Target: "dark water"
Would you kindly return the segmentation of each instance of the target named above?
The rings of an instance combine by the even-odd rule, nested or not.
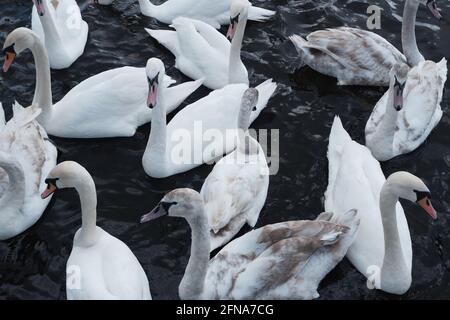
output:
[[[279,89],[253,127],[280,129],[280,172],[271,178],[268,198],[257,226],[295,219],[312,219],[323,210],[323,194],[327,185],[328,166],[326,155],[330,127],[335,114],[339,114],[351,136],[360,142],[364,142],[364,128],[372,108],[383,93],[383,88],[338,87],[333,79],[318,74],[308,68],[298,69],[297,54],[287,37],[293,33],[304,35],[316,29],[346,25],[365,28],[369,3],[383,7],[381,34],[400,49],[400,22],[394,17],[402,15],[403,1],[302,0],[253,0],[254,4],[277,10],[277,17],[268,23],[249,23],[244,41],[243,60],[249,70],[251,83],[255,85],[272,76],[279,84]],[[177,289],[189,257],[190,231],[185,221],[168,218],[141,226],[138,222],[140,215],[152,208],[167,191],[180,187],[189,187],[199,190],[211,167],[205,166],[164,180],[155,180],[146,176],[141,165],[141,158],[147,142],[150,124],[140,128],[134,138],[78,141],[54,138],[59,150],[59,161],[74,160],[86,167],[94,177],[98,193],[98,225],[127,243],[146,270],[154,299],[177,299]],[[401,299],[450,298],[449,168],[450,164],[449,119],[450,92],[448,83],[442,106],[444,117],[424,145],[411,154],[393,160],[383,166],[386,175],[398,170],[407,170],[423,178],[433,192],[434,204],[440,215],[438,221],[432,222],[415,206],[404,203],[411,230],[414,254],[412,287]],[[65,265],[72,246],[73,235],[81,223],[79,200],[74,190],[59,191],[40,221],[27,232],[8,241],[0,242],[0,299],[65,299]],[[53,98],[56,102],[71,88],[86,78],[105,70],[126,65],[144,66],[148,57],[156,56],[165,62],[168,74],[181,81],[188,80],[173,67],[174,58],[147,35],[143,27],[162,28],[166,26],[140,14],[137,1],[118,1],[111,7],[94,7],[85,0],[78,2],[90,27],[90,34],[85,54],[68,70],[52,71]],[[388,299],[397,297],[367,289],[364,278],[345,259],[322,283],[319,291],[322,299]],[[23,52],[9,73],[0,75],[0,99],[8,109],[7,116],[11,116],[10,105],[16,99],[24,105],[30,105],[34,90],[34,64],[30,52]],[[450,24],[447,20],[439,22],[430,17],[423,6],[417,20],[429,25],[417,27],[417,38],[424,56],[435,61],[450,54]],[[31,0],[2,0],[0,8],[0,44],[11,30],[21,26],[30,26]],[[450,20],[449,1],[437,0],[444,13]],[[185,102],[190,103],[207,94],[204,88]]]

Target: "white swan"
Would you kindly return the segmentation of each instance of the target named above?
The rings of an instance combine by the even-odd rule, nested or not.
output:
[[[145,29],[149,34],[174,54],[176,58],[176,68],[192,79],[197,79],[204,78],[204,85],[213,90],[221,88],[228,84],[237,83],[249,84],[247,69],[242,62],[240,55],[249,10],[252,4],[246,0],[233,0],[230,11],[231,23],[227,35],[232,40],[231,43],[218,31],[204,22],[183,17],[175,19],[171,25],[176,31],[164,30],[155,30]]]
[[[250,232],[232,241],[210,261],[210,240],[208,223],[201,195],[190,189],[177,189],[167,194],[153,211],[141,218],[141,223],[166,215],[185,218],[192,229],[191,255],[184,276],[179,286],[179,295],[181,299],[308,299],[318,298],[317,288],[322,278],[340,262],[354,239],[360,221],[354,209],[346,214],[337,217],[331,213],[321,214],[315,221],[292,221],[268,225]]]
[[[16,102],[13,106],[14,117],[5,124],[4,112],[0,103],[0,240],[8,239],[21,233],[30,227],[40,219],[50,200],[42,201],[40,197],[40,188],[45,186],[45,177],[56,164],[57,152],[55,147],[48,139],[46,132],[35,120],[41,111],[35,106],[24,109]]]
[[[83,53],[87,41],[89,25],[82,19],[80,8],[75,0],[33,0],[34,5],[32,11],[32,29],[40,38],[45,44],[49,57],[51,69],[62,69],[70,67]]]
[[[269,184],[269,170],[264,152],[258,142],[249,135],[248,130],[252,109],[256,107],[258,100],[258,90],[249,87],[244,93],[238,121],[238,142],[236,150],[224,157],[216,164],[204,183],[200,192],[203,198],[210,227],[211,243],[211,251],[230,241],[247,222],[251,228],[255,226],[266,200]]]
[[[347,256],[354,266],[369,279],[369,283],[379,289],[394,294],[403,294],[408,290],[411,284],[412,251],[410,233],[403,209],[398,200],[400,198],[416,202],[425,209],[427,213],[436,219],[436,213],[430,202],[430,192],[423,182],[418,178],[407,172],[399,172],[392,174],[386,181],[379,163],[371,154],[370,150],[354,141],[350,137],[343,127],[340,119],[336,116],[330,135],[328,152],[329,166],[329,181],[327,190],[325,194],[325,210],[332,210],[338,215],[345,212],[351,208],[356,208],[360,214],[361,224],[356,239],[348,251]]]
[[[125,137],[133,136],[139,126],[152,120],[152,112],[145,103],[148,96],[148,83],[144,68],[124,67],[106,71],[85,80],[69,91],[55,106],[52,101],[51,78],[47,54],[45,48],[37,35],[29,29],[19,28],[9,34],[4,45],[6,56],[4,71],[8,70],[17,54],[28,48],[32,51],[35,60],[36,70],[36,86],[33,104],[38,104],[44,112],[37,119],[50,135],[66,138],[92,138]],[[174,110],[181,102],[201,85],[203,80],[185,83],[168,89],[168,85],[172,83],[171,79],[161,74],[161,86],[160,94],[165,95],[166,108],[168,112]]]
[[[147,300],[151,299],[150,289],[146,274],[137,259],[126,244],[111,235],[96,225],[97,209],[97,199],[94,181],[88,172],[76,162],[66,161],[55,167],[49,174],[46,180],[47,187],[42,194],[43,199],[54,193],[57,189],[70,188],[75,188],[79,195],[81,204],[82,226],[74,235],[73,247],[66,266],[66,287],[67,299],[72,300]]]
[[[391,73],[391,80],[389,89],[376,105],[366,125],[365,131],[367,147],[371,150],[374,157],[380,161],[385,161],[402,154],[409,153],[420,146],[439,122],[443,113],[440,106],[447,75],[447,63],[444,57],[438,64],[431,61],[422,61],[408,73],[408,69],[396,64]]]
[[[388,86],[390,81],[389,72],[395,63],[408,64],[412,67],[424,60],[418,51],[415,34],[415,22],[419,3],[424,2],[436,18],[441,18],[434,0],[405,0],[405,8],[403,13],[402,32],[402,45],[405,56],[386,40],[375,33],[354,28],[343,27],[339,28],[316,31],[308,35],[306,40],[299,36],[293,34],[290,38],[305,63],[318,72],[337,78],[339,85],[365,85]]]
[[[212,92],[207,96],[185,107],[175,115],[168,125],[166,119],[165,96],[161,94],[160,85],[165,70],[163,64],[158,60],[150,59],[147,65],[147,72],[150,88],[149,105],[153,110],[153,115],[150,135],[142,161],[145,172],[150,176],[156,178],[163,178],[186,171],[219,158],[235,149],[236,145],[235,137],[242,95],[248,86],[244,84],[233,84]],[[266,106],[268,101],[276,88],[276,84],[270,79],[256,87],[259,93],[259,98],[256,110],[253,111],[250,117],[250,122],[254,121]]]
[[[228,24],[230,23],[229,16],[230,6],[233,0],[168,0],[160,5],[155,5],[149,0],[139,0],[139,2],[142,14],[156,19],[167,24],[171,24],[176,18],[181,16],[198,20],[205,22],[217,29],[222,25]],[[256,21],[264,21],[273,16],[276,12],[258,7],[252,7],[249,11],[249,19]],[[110,5],[114,0],[94,0],[94,2],[104,5]]]

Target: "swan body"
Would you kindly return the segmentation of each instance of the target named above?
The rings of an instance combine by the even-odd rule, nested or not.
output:
[[[144,68],[125,67],[109,70],[96,75],[85,80],[72,89],[57,103],[53,106],[50,69],[48,63],[48,58],[45,48],[37,35],[27,28],[20,28],[13,31],[6,39],[5,46],[14,55],[28,48],[32,51],[35,60],[37,80],[33,103],[39,105],[42,109],[42,113],[38,118],[39,123],[45,128],[50,135],[66,138],[92,138],[129,137],[134,135],[138,127],[152,120],[152,111],[146,106],[146,99],[148,95],[148,84]],[[162,86],[161,91],[166,97],[166,110],[169,112],[175,109],[188,96],[202,84],[202,79],[173,87],[167,87],[174,81],[165,75],[161,80]],[[13,62],[9,61],[8,66]]]
[[[447,62],[444,57],[439,63],[428,61],[423,61],[409,71],[403,93],[403,106],[401,110],[397,111],[392,103],[393,99],[389,99],[394,90],[392,81],[390,88],[378,102],[374,108],[365,129],[367,147],[371,150],[375,158],[381,161],[386,161],[399,155],[411,152],[420,146],[440,121],[443,113],[440,106],[447,75]]]
[[[402,44],[404,55],[385,39],[373,32],[352,28],[345,27],[315,31],[307,36],[306,40],[296,34],[290,37],[304,63],[320,73],[337,78],[339,85],[360,85],[389,86],[390,81],[389,72],[395,64],[405,64],[413,67],[425,59],[418,51],[415,34],[415,25],[417,12],[420,2],[425,3],[435,17],[440,18],[440,14],[436,7],[434,0],[405,0],[405,7],[403,12],[402,31]]]
[[[318,297],[317,288],[323,277],[336,266],[345,255],[357,232],[359,221],[356,210],[352,210],[338,218],[331,213],[321,214],[315,221],[292,221],[268,225],[250,232],[226,245],[210,262],[209,257],[209,228],[201,195],[190,189],[178,189],[167,194],[152,212],[142,217],[141,222],[145,222],[164,215],[186,218],[192,230],[191,256],[179,288],[180,299],[310,299]]]
[[[96,210],[97,200],[95,186],[92,178],[86,170],[75,162],[67,161],[55,167],[49,174],[47,180],[48,186],[41,196],[44,198],[61,188],[75,188],[80,196],[82,215],[82,227],[76,232],[71,253],[67,262],[66,273],[66,292],[68,300],[150,300],[151,296],[147,277],[142,267],[128,246],[96,225]]]
[[[332,210],[338,215],[347,211],[351,208],[356,208],[360,214],[361,223],[355,240],[348,250],[347,257],[356,268],[371,281],[375,278],[375,287],[391,293],[402,294],[411,286],[412,247],[410,234],[407,221],[402,207],[398,200],[399,196],[411,201],[419,201],[412,190],[430,193],[425,185],[417,178],[409,174],[404,173],[393,178],[385,179],[379,163],[372,155],[369,149],[352,140],[343,127],[340,119],[336,116],[330,134],[328,153],[329,165],[329,179],[328,186],[325,196],[325,210]],[[411,190],[405,191],[405,187],[399,188],[399,181],[405,181],[404,186],[411,182]]]
[[[205,180],[200,193],[203,198],[210,227],[211,243],[211,251],[223,245],[232,239],[246,222],[251,228],[255,226],[266,200],[269,184],[269,170],[263,149],[255,139],[248,135],[249,118],[253,108],[258,102],[258,93],[257,89],[250,88],[244,94],[238,122],[238,128],[243,131],[238,135],[238,148],[219,161]]]
[[[209,24],[217,29],[222,25],[230,24],[229,17],[230,6],[233,0],[168,0],[160,5],[155,5],[149,0],[139,0],[139,2],[142,14],[156,19],[166,24],[171,24],[176,18],[181,16],[202,21]],[[255,21],[264,21],[272,17],[276,13],[273,11],[257,7],[252,7],[249,12],[249,19]],[[114,0],[98,0],[99,4],[107,5],[111,4]]]
[[[49,56],[51,69],[64,69],[70,67],[83,53],[87,41],[89,26],[82,18],[80,8],[75,0],[33,0],[34,4],[32,11],[32,29],[40,38],[45,45]]]
[[[339,85],[364,85],[387,86],[389,83],[389,73],[394,63],[407,63],[406,59],[402,53],[382,37],[372,32],[354,28],[342,27],[341,28],[329,29],[316,31],[308,35],[306,40],[297,35],[290,36],[290,38],[304,62],[313,69],[323,74],[337,78]]]
[[[50,198],[45,201],[41,201],[39,190],[45,186],[45,177],[56,164],[57,152],[55,147],[48,139],[46,132],[34,119],[40,114],[40,109],[34,106],[25,109],[16,103],[13,107],[14,117],[5,123],[3,109],[0,103],[0,240],[5,240],[15,236],[26,230],[38,221],[49,203]]]
[[[154,88],[156,94],[154,98],[153,116],[149,140],[142,161],[145,172],[150,176],[156,178],[163,178],[190,170],[205,163],[213,161],[234,150],[236,146],[235,139],[228,139],[230,134],[235,135],[237,130],[237,124],[242,95],[249,87],[244,84],[232,84],[212,92],[207,96],[187,106],[178,112],[167,125],[164,98],[157,88],[158,84]],[[259,98],[256,108],[250,115],[250,124],[254,121],[266,106],[268,101],[276,88],[276,84],[270,79],[256,87],[259,93]],[[147,76],[154,81],[165,72],[163,64],[153,60],[147,64]],[[222,140],[226,137],[226,141]]]
[[[171,26],[176,29],[175,31],[165,30],[156,30],[146,29],[147,33],[174,54],[176,61],[175,67],[192,79],[197,79],[204,78],[204,85],[212,90],[219,89],[230,83],[242,83],[249,84],[248,73],[240,57],[240,53],[247,17],[248,8],[244,7],[242,14],[239,18],[239,24],[233,28],[238,28],[237,34],[230,43],[225,36],[209,25],[204,22],[183,17],[176,18]]]

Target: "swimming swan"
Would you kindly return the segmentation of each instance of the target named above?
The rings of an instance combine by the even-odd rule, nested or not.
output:
[[[47,186],[41,197],[45,199],[59,189],[68,188],[75,188],[79,195],[81,204],[82,226],[75,234],[73,242],[73,247],[66,266],[66,292],[68,300],[151,300],[151,295],[147,277],[139,262],[126,244],[111,235],[96,225],[97,213],[97,200],[95,184],[88,171],[76,162],[66,161],[56,166],[48,175],[46,180]]]
[[[325,194],[325,210],[334,212],[338,216],[351,208],[357,209],[360,215],[361,223],[356,239],[348,251],[347,256],[356,269],[368,278],[368,284],[372,287],[394,294],[403,294],[410,288],[411,282],[412,252],[411,239],[408,224],[402,207],[398,200],[400,198],[418,203],[434,220],[437,214],[430,201],[430,191],[420,179],[407,172],[396,172],[386,179],[377,160],[373,158],[370,150],[354,141],[350,137],[343,127],[340,119],[336,116],[331,130],[328,149],[329,169],[329,178],[328,187]]]
[[[167,215],[173,217],[181,217],[186,219],[191,228],[192,241],[189,261],[179,287],[179,295],[181,299],[234,299],[238,300],[269,299],[310,299],[320,297],[316,290],[320,282],[344,257],[358,230],[359,220],[356,210],[352,210],[338,217],[331,213],[322,213],[315,221],[291,221],[268,225],[250,232],[232,241],[210,261],[210,235],[208,222],[201,194],[191,189],[177,189],[166,194],[154,210],[140,219],[142,223]]]
[[[147,106],[146,101],[148,94],[148,83],[144,68],[125,67],[109,70],[96,75],[85,80],[70,90],[55,106],[52,101],[51,78],[48,55],[39,37],[29,29],[19,28],[9,34],[5,41],[4,50],[6,57],[3,69],[6,73],[17,55],[26,49],[30,49],[35,60],[36,70],[36,85],[33,103],[39,105],[43,112],[38,118],[39,123],[45,128],[48,134],[59,137],[68,138],[92,138],[129,137],[134,135],[138,127],[152,120],[152,112]],[[161,73],[161,86],[160,94],[165,95],[166,110],[169,112],[175,109],[188,96],[202,84],[202,79],[192,82],[188,82],[172,88],[167,88],[173,81]]]

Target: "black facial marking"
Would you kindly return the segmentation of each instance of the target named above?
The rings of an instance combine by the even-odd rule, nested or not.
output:
[[[230,24],[238,23],[239,21],[240,14],[239,14],[233,18],[230,18]]]
[[[399,90],[403,91],[405,86],[406,82],[400,83],[400,82],[397,77],[396,75],[395,77],[395,81],[394,88],[398,88]]]
[[[59,179],[60,178],[47,178],[45,181],[45,182],[47,185],[51,185],[55,187],[56,188],[57,188],[56,183]]]
[[[161,207],[168,213],[170,208],[172,205],[176,205],[178,203],[176,202],[165,202],[161,201],[160,204]]]
[[[253,107],[252,111],[257,111],[257,107],[255,107],[257,106]]]
[[[149,84],[151,86],[153,86],[155,84],[159,84],[159,71],[156,76],[152,79],[148,78]]]
[[[416,194],[417,199],[416,202],[420,201],[426,198],[427,200],[427,204],[429,204],[429,199],[431,199],[431,193],[426,191],[420,191],[414,190],[414,191]]]
[[[4,49],[3,52],[4,54],[9,53],[16,54],[16,52],[14,48],[15,44],[13,44],[9,46]]]

